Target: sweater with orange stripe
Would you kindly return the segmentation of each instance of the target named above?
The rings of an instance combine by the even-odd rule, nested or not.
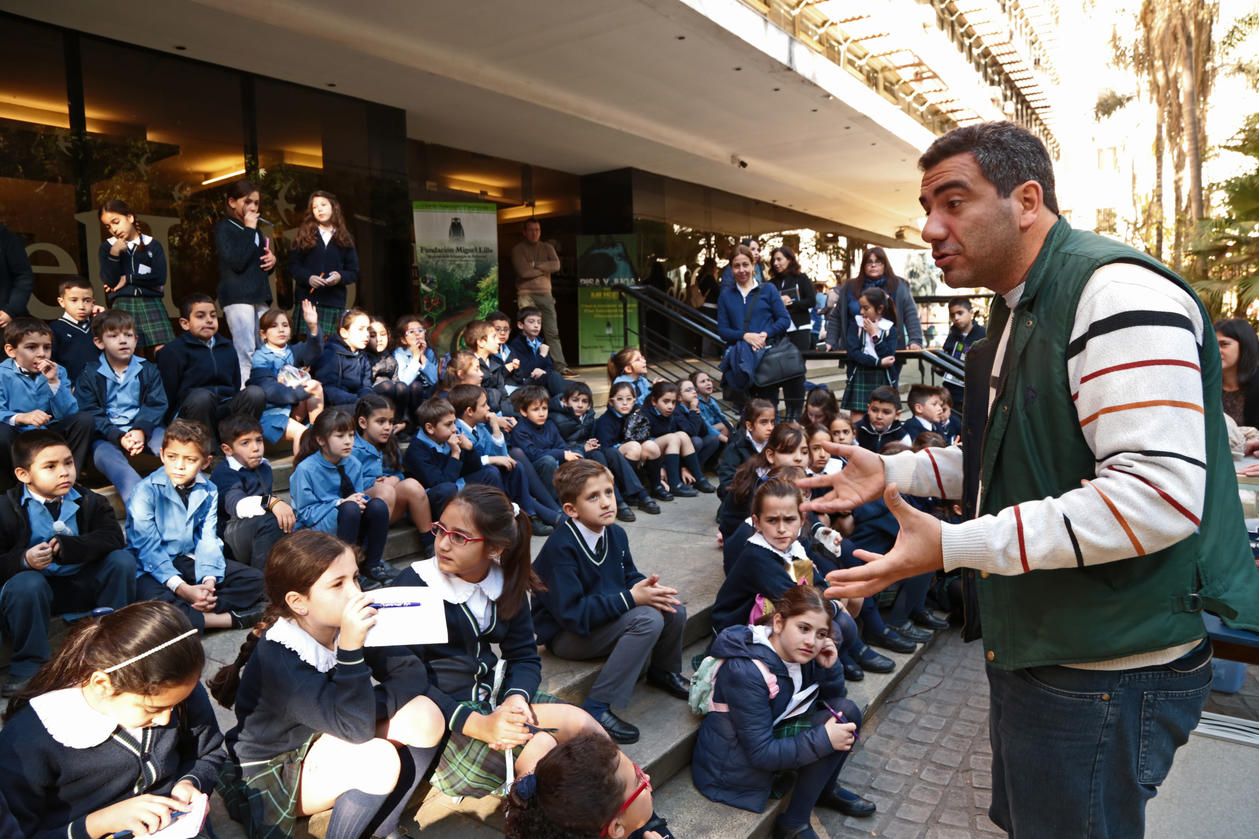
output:
[[[1096,270],[1079,299],[1067,354],[1067,371],[1079,425],[1097,462],[1096,478],[1059,496],[1027,502],[959,524],[943,524],[941,541],[945,569],[965,567],[997,574],[1096,565],[1154,552],[1187,538],[1199,525],[1206,482],[1202,384],[1197,352],[1206,330],[1195,302],[1182,289],[1137,264],[1113,263]],[[886,479],[908,494],[962,497],[962,458],[960,448],[931,449],[884,458]],[[1001,369],[1008,331],[1000,336],[994,370]],[[1021,285],[1004,296],[1013,310],[1022,292]]]

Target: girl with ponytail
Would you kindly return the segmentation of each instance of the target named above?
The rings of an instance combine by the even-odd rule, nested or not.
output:
[[[507,798],[506,835],[509,839],[623,839],[646,825],[652,814],[652,788],[650,778],[608,739],[595,736],[582,736],[558,746],[539,761],[532,774],[526,775],[516,782]],[[660,839],[660,834],[649,830],[642,834],[645,839]]]
[[[222,737],[208,696],[199,681],[205,657],[195,629],[181,611],[166,603],[147,600],[111,613],[77,622],[62,647],[9,704],[0,736],[0,793],[26,838],[98,837],[128,831],[140,836],[162,828],[212,790],[222,758]],[[207,824],[201,835],[211,835]]]
[[[376,608],[356,584],[357,559],[354,547],[325,532],[304,529],[284,537],[273,547],[264,576],[270,603],[262,619],[251,631],[233,664],[221,669],[209,685],[214,697],[227,708],[235,707],[238,724],[227,733],[228,761],[218,784],[231,816],[244,824],[250,837],[290,837],[297,818],[332,808],[326,839],[356,839],[365,834],[387,835],[396,829],[401,813],[430,763],[443,734],[443,718],[437,707],[422,695],[428,688],[425,670],[405,648],[363,647],[367,631],[375,624]]]
[[[446,795],[479,797],[502,793],[507,774],[507,752],[511,752],[515,775],[527,774],[552,747],[582,734],[607,735],[587,713],[539,691],[541,663],[527,598],[528,591],[542,588],[531,566],[529,517],[506,498],[502,491],[484,484],[468,484],[448,503],[433,526],[435,558],[415,562],[396,579],[397,586],[426,586],[436,589],[444,600],[449,641],[410,648],[426,665],[433,681],[427,695],[439,706],[451,735],[430,782]]]

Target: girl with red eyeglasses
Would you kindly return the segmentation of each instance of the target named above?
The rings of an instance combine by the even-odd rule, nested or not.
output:
[[[506,835],[509,839],[549,839],[555,837],[624,839],[653,821],[652,785],[649,776],[620,751],[607,737],[587,736],[577,738],[557,747],[539,761],[533,773],[518,779],[507,798]],[[661,833],[648,829],[641,834],[644,839],[662,839]]]

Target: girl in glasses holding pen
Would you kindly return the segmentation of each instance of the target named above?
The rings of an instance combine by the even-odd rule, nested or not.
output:
[[[366,634],[377,618],[371,595],[358,588],[356,548],[329,534],[310,530],[292,533],[275,544],[267,564],[264,582],[271,605],[245,641],[234,664],[222,668],[209,685],[212,693],[226,708],[236,707],[237,724],[225,738],[230,761],[225,765],[218,785],[232,817],[243,823],[251,839],[281,839],[292,835],[297,818],[331,809],[326,839],[348,839],[393,833],[411,795],[437,752],[444,728],[441,711],[424,695],[429,685],[423,665],[403,647],[364,647]]]
[[[0,736],[0,795],[27,839],[91,839],[129,831],[139,836],[164,828],[211,793],[222,759],[222,738],[208,694],[198,682],[205,657],[195,629],[180,611],[166,603],[146,600],[111,613],[78,621],[63,645],[9,704]],[[206,824],[200,835],[213,836]]]

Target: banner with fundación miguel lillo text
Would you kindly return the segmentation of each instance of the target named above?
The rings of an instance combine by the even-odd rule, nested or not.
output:
[[[496,309],[498,304],[497,207],[494,203],[412,202],[418,273],[415,301],[420,314],[432,317],[434,324],[427,341],[438,355],[456,348],[455,342],[466,325]]]

